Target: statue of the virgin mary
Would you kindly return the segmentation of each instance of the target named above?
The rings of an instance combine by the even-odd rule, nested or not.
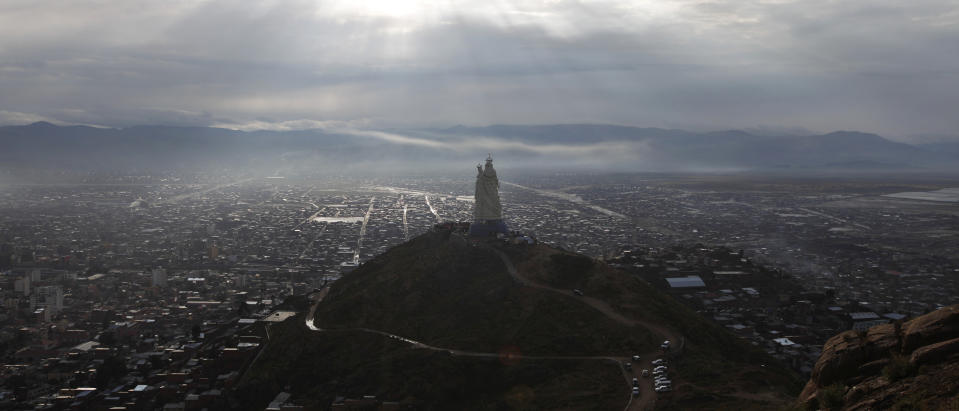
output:
[[[498,220],[502,219],[502,210],[498,192],[499,186],[497,175],[492,163],[492,159],[490,155],[486,160],[485,167],[477,165],[478,172],[475,187],[475,197],[474,220],[478,222],[488,220]]]
[[[502,220],[502,209],[498,192],[499,186],[497,175],[492,163],[492,158],[489,154],[485,166],[477,165],[477,174],[475,188],[474,221],[470,227],[470,234],[474,236],[490,236],[499,233],[508,233],[508,228]]]

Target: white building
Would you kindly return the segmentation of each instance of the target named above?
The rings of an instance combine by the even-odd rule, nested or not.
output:
[[[700,276],[694,275],[690,275],[685,277],[674,277],[665,279],[667,282],[670,288],[702,288],[706,286]]]
[[[34,291],[30,296],[30,306],[31,310],[43,309],[45,321],[49,321],[64,308],[64,295],[62,287],[58,285],[36,287]]]

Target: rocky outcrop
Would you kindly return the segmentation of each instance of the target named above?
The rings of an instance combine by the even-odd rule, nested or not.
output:
[[[903,351],[910,352],[920,347],[950,339],[959,337],[959,305],[954,305],[941,309],[929,314],[918,317],[903,324]]]
[[[824,386],[856,376],[860,373],[860,367],[866,364],[886,357],[890,351],[895,350],[899,344],[899,340],[895,332],[895,327],[891,324],[885,324],[871,328],[864,336],[852,331],[847,331],[832,338],[824,345],[822,355],[816,364],[812,373],[812,379]]]
[[[873,327],[864,333],[849,331],[838,334],[827,341],[806,385],[800,396],[800,401],[810,407],[854,409],[887,407],[902,401],[916,401],[929,406],[959,396],[959,392],[950,393],[949,384],[941,384],[944,377],[959,389],[959,373],[953,375],[959,368],[959,305],[953,305],[916,318],[901,324],[885,324]],[[934,390],[919,381],[938,381]]]
[[[910,358],[910,362],[916,364],[929,364],[938,362],[958,353],[959,353],[959,337],[953,339],[921,347],[913,352]]]

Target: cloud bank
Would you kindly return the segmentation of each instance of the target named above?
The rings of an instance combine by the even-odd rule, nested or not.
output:
[[[701,130],[733,128],[798,127],[816,131],[856,129],[894,137],[909,134],[956,134],[959,122],[953,111],[959,104],[959,4],[928,0],[855,2],[767,0],[748,3],[734,0],[566,1],[298,1],[228,2],[224,1],[12,0],[0,4],[0,123],[21,124],[34,119],[120,127],[138,124],[214,125],[240,129],[288,129],[363,125],[385,127],[507,123],[606,123]]]

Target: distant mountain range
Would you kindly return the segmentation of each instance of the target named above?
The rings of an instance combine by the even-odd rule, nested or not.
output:
[[[40,122],[28,125],[0,127],[0,164],[5,167],[57,168],[67,170],[169,170],[203,168],[323,168],[349,171],[377,169],[377,165],[395,170],[443,170],[479,161],[490,151],[500,161],[498,165],[520,169],[571,169],[605,171],[777,171],[792,172],[849,171],[899,171],[956,172],[959,168],[959,142],[911,145],[888,140],[874,134],[840,131],[822,135],[760,136],[741,131],[697,133],[680,130],[587,124],[523,126],[456,127],[440,129],[353,129],[249,132],[207,127],[138,126],[122,129],[56,125]]]
[[[688,165],[690,169],[835,169],[917,169],[936,170],[957,168],[954,155],[959,152],[959,142],[913,145],[890,141],[878,135],[851,131],[839,131],[821,135],[759,136],[736,130],[702,133],[695,133],[679,130],[599,125],[550,125],[546,126],[493,126],[477,128],[456,127],[445,131],[459,135],[485,135],[540,144],[555,142],[575,144],[624,141],[644,143],[644,148],[657,156],[649,161],[667,171],[674,169],[668,165]]]

